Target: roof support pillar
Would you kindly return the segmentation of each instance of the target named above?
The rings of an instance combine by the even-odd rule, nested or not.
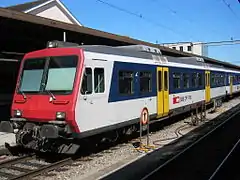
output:
[[[63,35],[63,41],[66,42],[66,32],[64,30]]]

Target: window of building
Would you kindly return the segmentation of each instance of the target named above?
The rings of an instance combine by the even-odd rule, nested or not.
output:
[[[152,90],[152,76],[151,72],[140,72],[140,92],[144,93],[149,92],[153,91]]]
[[[81,91],[82,94],[91,94],[92,92],[92,69],[90,68],[85,68],[85,72],[84,72],[82,84]]]
[[[181,74],[179,73],[173,73],[173,85],[174,89],[180,89],[180,88]]]
[[[188,51],[192,51],[192,47],[191,46],[187,46],[187,49]]]
[[[176,47],[172,47],[172,49],[176,49]]]
[[[119,93],[122,94],[127,94],[125,95],[133,94],[134,90],[133,92],[133,87],[134,73],[131,71],[119,71]]]
[[[189,74],[183,73],[183,88],[186,89],[190,87],[190,78]]]
[[[193,88],[197,87],[197,81],[198,77],[197,79],[197,73],[193,73],[192,76],[192,86]]]
[[[179,47],[180,51],[183,51],[183,46],[181,46]]]
[[[95,93],[103,93],[105,89],[104,74],[104,69],[102,68],[95,68],[94,71],[94,89]]]

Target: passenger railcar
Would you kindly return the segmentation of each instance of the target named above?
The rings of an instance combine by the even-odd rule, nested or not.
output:
[[[69,140],[86,139],[92,137],[102,138],[114,135],[128,134],[139,129],[139,120],[141,116],[144,122],[149,120],[153,122],[158,119],[170,117],[190,110],[203,104],[208,103],[215,99],[221,99],[227,96],[240,91],[240,71],[230,69],[212,64],[205,63],[202,58],[190,57],[177,58],[162,56],[159,49],[140,45],[115,47],[103,46],[76,46],[66,43],[64,48],[63,42],[53,41],[48,44],[52,47],[26,54],[22,61],[12,107],[12,118],[8,121],[2,121],[0,125],[0,131],[16,133],[16,142],[24,146],[40,150],[52,145],[51,151],[74,152],[79,146],[66,145],[61,141],[59,146],[52,146],[58,140]]]

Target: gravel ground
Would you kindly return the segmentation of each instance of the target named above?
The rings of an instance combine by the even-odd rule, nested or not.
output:
[[[63,180],[67,180],[71,179],[75,180],[92,179],[97,179],[101,176],[134,160],[146,154],[145,152],[140,152],[135,149],[131,143],[124,143],[126,144],[121,144],[109,149],[93,155],[89,157],[84,160],[76,161],[73,165],[69,166],[65,166],[57,170],[51,171],[48,176],[41,176],[35,178],[41,180],[56,180],[54,179]],[[159,148],[181,136],[180,134],[176,135],[175,132],[180,127],[184,128],[180,132],[181,134],[185,134],[198,127],[199,126],[190,126],[185,122],[190,122],[190,118],[186,119],[182,120],[171,125],[165,127],[161,130],[157,132],[150,134],[150,145],[155,146],[155,148]],[[207,121],[209,121],[240,103],[240,98],[235,98],[230,101],[225,103],[213,113],[208,113],[209,109],[207,112]],[[143,143],[146,143],[146,138],[143,138]],[[163,141],[167,138],[171,140]],[[200,123],[200,125],[204,123]]]

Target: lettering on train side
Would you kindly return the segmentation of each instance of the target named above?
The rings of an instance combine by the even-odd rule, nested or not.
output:
[[[192,98],[192,96],[191,95],[188,95],[184,96],[174,96],[173,99],[173,104],[177,104],[182,102],[186,102],[187,100],[191,100]]]

